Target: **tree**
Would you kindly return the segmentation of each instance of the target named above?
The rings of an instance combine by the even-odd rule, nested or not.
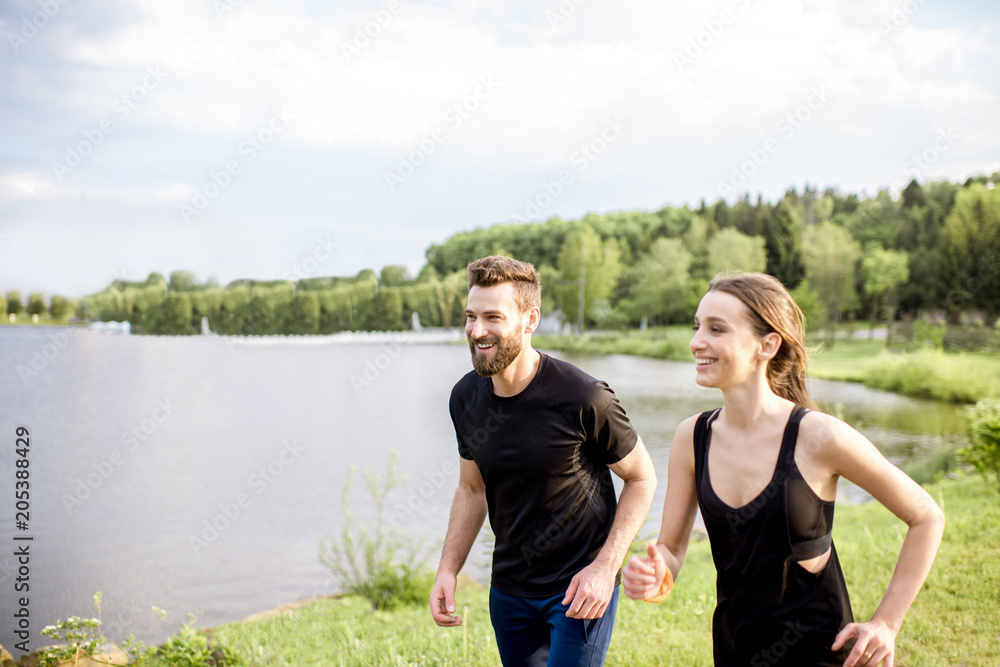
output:
[[[441,317],[441,326],[448,330],[452,325],[453,321],[456,321],[456,304],[464,308],[462,300],[468,293],[468,275],[466,269],[460,269],[453,272],[441,280],[434,278],[430,282],[434,290],[434,296],[437,302]]]
[[[231,318],[230,332],[239,335],[266,335],[278,333],[279,313],[282,306],[291,299],[282,299],[274,288],[255,287],[251,291],[252,295],[246,303],[238,308]]]
[[[763,272],[766,267],[766,256],[765,243],[762,237],[748,236],[731,227],[720,230],[707,244],[707,256],[709,276],[713,276],[721,272],[730,271]]]
[[[1000,312],[1000,188],[987,189],[980,182],[958,192],[953,209],[947,219],[940,252],[939,271],[940,291],[947,307],[953,311],[981,307],[993,316]]]
[[[402,299],[403,309],[403,322],[404,328],[410,328],[412,320],[412,313],[418,313],[420,326],[440,326],[441,320],[441,314],[438,305],[435,286],[431,283],[426,282],[407,285],[399,288]]]
[[[168,335],[190,335],[192,331],[191,321],[192,317],[191,304],[187,293],[171,292],[155,307],[144,316],[142,322],[142,329],[144,333]]]
[[[22,312],[23,306],[21,299],[21,293],[16,290],[11,290],[6,293],[6,313],[16,316]]]
[[[367,268],[359,271],[355,278],[355,282],[372,282],[377,283],[377,277],[373,269]]]
[[[50,299],[49,312],[52,318],[57,321],[64,319],[71,309],[71,303],[66,297],[59,295],[53,295]]]
[[[197,283],[195,275],[189,271],[177,270],[179,271],[173,271],[170,275],[169,287],[170,291],[189,291],[197,288]],[[154,277],[151,273],[150,278]]]
[[[855,275],[855,267],[861,254],[860,247],[847,230],[831,222],[824,222],[807,229],[804,240],[806,275],[824,307],[827,317],[828,344],[833,345],[835,326],[844,311],[855,306],[858,301],[854,285]]]
[[[30,294],[27,309],[27,313],[32,316],[41,316],[46,312],[45,297],[42,293],[37,292]]]
[[[5,297],[0,293],[0,315],[7,316],[7,302]]]
[[[161,273],[157,272],[150,272],[145,281],[146,286],[161,286],[165,291],[167,286],[167,281]]]
[[[912,179],[908,185],[903,190],[901,194],[901,199],[902,207],[905,209],[926,205],[926,199],[923,192],[923,189],[915,179]]]
[[[385,265],[382,270],[379,279],[379,287],[400,287],[410,281],[407,268],[402,265]]]
[[[793,218],[791,210],[783,201],[774,209],[773,214],[764,219],[764,229],[765,249],[767,257],[766,272],[780,280],[788,289],[794,289],[800,282],[805,274],[802,252],[801,236]]]
[[[805,318],[807,327],[811,329],[817,327],[822,328],[825,324],[827,318],[825,309],[816,290],[813,289],[807,279],[803,279],[795,289],[791,291],[794,300],[802,312]]]
[[[710,277],[707,260],[708,250],[708,240],[710,236],[710,229],[715,228],[710,223],[708,219],[700,215],[696,215],[691,218],[686,229],[681,237],[687,249],[691,255],[690,273],[692,277],[709,279]]]
[[[877,245],[873,244],[867,247],[865,254],[861,261],[861,268],[865,294],[873,301],[870,316],[869,338],[874,338],[874,329],[878,313],[880,301],[885,297],[889,298],[885,305],[886,309],[887,326],[891,326],[895,313],[898,296],[898,287],[909,280],[909,258],[905,252],[886,250]],[[890,342],[890,337],[887,333],[886,342]]]
[[[559,291],[561,296],[564,318],[568,321],[576,321],[582,325],[596,301],[608,299],[621,272],[620,249],[615,238],[603,242],[593,229],[588,224],[583,224],[566,238],[559,256],[559,268],[562,284]],[[582,295],[583,313],[579,312]],[[566,284],[572,280],[577,284]]]
[[[392,330],[398,330],[402,328],[402,298],[398,288],[383,288],[376,291],[373,297],[361,305],[358,309],[359,328],[363,330],[383,331]]]
[[[665,324],[683,320],[693,315],[697,298],[696,289],[689,275],[689,269],[692,259],[691,254],[679,239],[660,238],[654,242],[649,253],[642,257],[634,268],[629,271],[629,280],[632,284],[629,294],[619,306],[635,320],[644,316],[654,323]]]
[[[282,333],[294,335],[306,335],[319,333],[320,319],[320,302],[315,292],[297,292],[286,306],[283,320]]]

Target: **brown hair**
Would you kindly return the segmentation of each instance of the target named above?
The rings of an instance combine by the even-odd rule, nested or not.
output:
[[[805,317],[789,292],[782,283],[770,275],[758,273],[717,274],[709,284],[709,291],[716,290],[733,295],[746,306],[749,318],[756,334],[760,337],[772,332],[778,333],[782,342],[776,354],[768,363],[766,371],[768,384],[775,394],[812,410],[816,407],[809,395],[806,383],[806,368],[808,360],[804,339]]]
[[[525,313],[535,307],[541,308],[541,287],[539,275],[533,264],[516,260],[506,256],[494,255],[479,259],[468,264],[468,285],[470,290],[474,285],[487,287],[508,282],[513,282],[516,302],[521,312]]]

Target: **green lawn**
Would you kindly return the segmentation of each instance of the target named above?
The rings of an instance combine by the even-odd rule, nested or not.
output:
[[[425,606],[386,612],[373,612],[365,601],[353,596],[325,599],[258,621],[216,628],[215,638],[235,648],[252,665],[499,665],[488,613],[488,590],[472,585],[459,590],[458,604],[467,622],[461,629],[436,628]],[[946,512],[948,520],[944,541],[932,574],[910,612],[898,640],[898,665],[909,667],[939,666],[996,667],[1000,660],[1000,498],[979,476],[945,480],[927,487]],[[622,597],[607,665],[711,665],[710,617],[715,604],[714,572],[707,540],[693,543],[671,599],[655,606]],[[838,505],[835,538],[857,618],[867,618],[875,608],[889,580],[903,536],[903,525],[879,504]]]

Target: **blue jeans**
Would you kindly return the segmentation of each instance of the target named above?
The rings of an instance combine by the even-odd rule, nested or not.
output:
[[[603,665],[610,643],[620,590],[616,587],[604,615],[599,619],[585,620],[568,618],[565,613],[568,607],[561,604],[564,594],[540,599],[508,595],[491,588],[489,601],[491,622],[493,626],[502,663],[506,667],[591,667]]]

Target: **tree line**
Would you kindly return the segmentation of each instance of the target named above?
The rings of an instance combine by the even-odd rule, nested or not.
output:
[[[956,322],[962,313],[976,312],[991,322],[1000,314],[1000,188],[1000,172],[959,183],[936,181],[922,185],[913,179],[896,198],[884,190],[867,198],[806,185],[801,193],[792,187],[774,204],[746,196],[732,204],[723,199],[693,207],[664,207],[659,210],[589,214],[575,221],[556,218],[532,224],[509,223],[458,233],[426,250],[426,263],[415,277],[399,264],[363,270],[354,276],[271,281],[236,280],[223,287],[213,280],[200,284],[191,272],[152,273],[143,281],[116,280],[101,292],[76,300],[54,294],[47,307],[42,293],[30,294],[26,304],[15,290],[0,299],[0,312],[49,315],[53,320],[128,320],[136,333],[196,334],[204,317],[216,333],[235,335],[286,334],[325,334],[348,330],[402,330],[410,327],[412,313],[418,313],[422,325],[432,327],[463,326],[467,262],[489,254],[507,254],[533,263],[539,269],[543,287],[542,314],[560,313],[564,321],[586,328],[619,329],[690,322],[711,277],[722,270],[764,271],[780,279],[794,293],[812,325],[831,331],[844,317],[889,320],[933,313]]]

